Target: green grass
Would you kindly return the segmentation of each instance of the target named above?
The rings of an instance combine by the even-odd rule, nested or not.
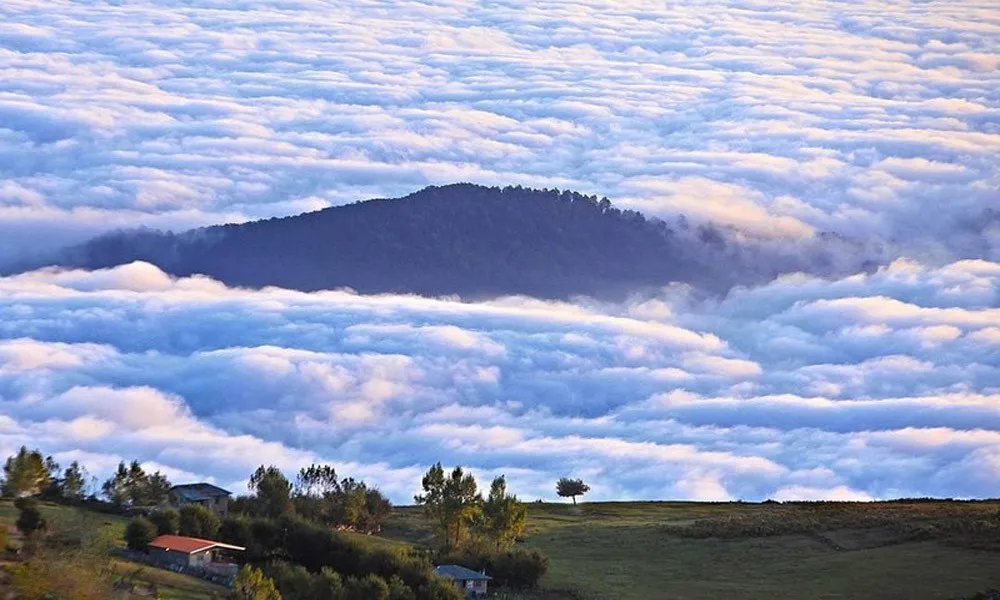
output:
[[[693,600],[721,598],[839,600],[856,599],[945,600],[1000,586],[1000,552],[971,549],[953,537],[911,542],[896,529],[883,523],[952,522],[958,513],[997,520],[1000,504],[965,505],[944,503],[811,506],[650,502],[644,503],[529,504],[529,520],[523,547],[541,550],[551,558],[550,569],[542,584],[548,590],[571,590],[584,599],[631,600],[664,599]],[[832,517],[816,521],[829,528],[806,533],[768,537],[692,538],[677,533],[695,523],[729,522],[772,523],[818,515]],[[434,544],[434,527],[417,507],[398,507],[380,536],[348,534],[373,547],[402,548]],[[137,579],[156,585],[167,600],[207,600],[225,591],[205,581],[146,566]],[[120,539],[126,520],[45,503],[42,510],[51,520],[82,522]],[[8,502],[0,502],[0,524],[12,525],[17,512]],[[564,598],[568,596],[540,594],[537,598]],[[118,562],[121,569],[139,566]]]
[[[670,527],[683,527],[701,519],[740,517],[752,520],[779,510],[794,511],[798,508],[743,503],[721,504],[668,502],[648,503],[530,504],[525,547],[541,550],[551,558],[550,569],[542,582],[547,589],[576,591],[581,597],[615,600],[675,599],[688,600],[735,598],[750,600],[807,598],[813,600],[879,599],[892,600],[948,599],[1000,586],[1000,552],[975,550],[940,541],[904,542],[893,532],[877,528],[845,529],[819,532],[827,543],[810,534],[724,539],[692,539],[675,535]],[[406,543],[424,544],[434,532],[416,507],[396,508],[392,526],[382,532]],[[857,505],[856,511],[877,510],[919,519],[949,505]]]
[[[113,558],[110,565],[120,574],[135,573],[135,581],[148,585],[155,585],[164,600],[211,600],[217,597],[225,597],[227,589],[199,579],[146,565],[141,565]],[[51,503],[41,503],[40,507],[45,518],[61,529],[72,527],[80,527],[92,533],[99,533],[123,546],[123,534],[127,519],[119,516],[107,515]],[[17,510],[10,501],[0,501],[0,526],[12,529],[17,517]]]

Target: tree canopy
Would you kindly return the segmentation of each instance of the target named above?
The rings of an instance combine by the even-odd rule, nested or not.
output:
[[[21,446],[18,452],[12,456],[8,457],[3,468],[4,478],[2,489],[3,495],[9,497],[30,496],[37,495],[50,485],[52,477],[50,469],[54,464],[51,457],[46,460],[38,450],[30,450],[25,446]]]
[[[146,473],[139,461],[135,460],[126,466],[125,462],[120,462],[115,472],[102,486],[102,491],[109,501],[119,507],[130,506],[148,506],[162,503],[167,499],[171,485],[168,479],[158,471],[150,474]]]
[[[443,534],[445,547],[450,549],[459,547],[467,535],[470,526],[479,513],[483,499],[477,490],[477,484],[472,474],[464,472],[461,467],[455,467],[447,477],[440,462],[429,469],[422,479],[423,494],[415,496],[415,501],[425,507],[425,512],[437,521]]]
[[[561,497],[571,497],[575,505],[576,503],[576,497],[586,494],[591,488],[580,479],[560,478],[557,483],[557,494]]]
[[[483,526],[488,538],[494,542],[497,551],[509,549],[523,532],[526,523],[527,513],[526,507],[518,500],[517,496],[507,492],[506,479],[502,474],[493,480],[489,494],[482,508]]]

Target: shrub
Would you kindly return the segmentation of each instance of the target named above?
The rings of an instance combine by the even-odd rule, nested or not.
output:
[[[158,535],[178,534],[180,527],[180,513],[175,509],[169,507],[154,511],[149,516],[149,520],[153,522],[157,529]]]
[[[46,526],[46,521],[41,513],[36,500],[32,498],[25,497],[16,499],[15,506],[19,511],[19,515],[16,524],[19,531],[27,538],[36,532],[44,530]]]
[[[219,541],[245,547],[249,547],[253,539],[253,535],[249,520],[243,517],[235,516],[230,516],[222,519],[218,534]]]
[[[343,581],[339,574],[328,567],[324,567],[320,572],[314,583],[314,588],[315,600],[341,600],[343,592]]]
[[[389,587],[385,580],[373,574],[369,574],[361,578],[348,578],[344,583],[344,589],[343,596],[344,600],[389,600]]]
[[[232,592],[230,598],[234,600],[282,600],[282,596],[275,587],[274,581],[264,575],[260,570],[245,564],[240,570],[234,580]]]
[[[221,524],[219,518],[210,510],[200,505],[188,504],[181,508],[179,514],[179,535],[209,539],[213,539],[217,536]]]
[[[417,598],[420,600],[462,600],[463,596],[453,584],[451,581],[440,577],[434,576],[424,584],[417,590]]]
[[[129,549],[140,551],[145,551],[148,545],[157,535],[157,528],[152,521],[143,517],[137,517],[130,520],[126,527],[124,535],[125,540]]]

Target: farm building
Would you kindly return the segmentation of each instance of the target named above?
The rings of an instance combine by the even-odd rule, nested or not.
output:
[[[225,516],[227,512],[229,499],[231,492],[208,483],[194,483],[173,486],[169,492],[170,503],[178,507],[188,504],[199,504],[211,510],[221,517]]]
[[[166,568],[197,568],[213,571],[223,572],[231,570],[235,571],[235,563],[227,558],[234,552],[242,552],[246,548],[210,540],[174,535],[160,535],[148,544],[148,555],[153,563]]]
[[[488,582],[491,578],[483,573],[478,572],[459,565],[443,565],[435,567],[435,574],[452,580],[457,589],[464,594],[466,598],[485,598],[487,594],[487,588]]]

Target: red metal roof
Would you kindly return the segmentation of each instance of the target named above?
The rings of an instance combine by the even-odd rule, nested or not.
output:
[[[180,552],[187,554],[192,554],[198,552],[207,550],[215,547],[243,551],[245,548],[210,540],[174,535],[161,535],[150,542],[148,546],[166,550]]]

